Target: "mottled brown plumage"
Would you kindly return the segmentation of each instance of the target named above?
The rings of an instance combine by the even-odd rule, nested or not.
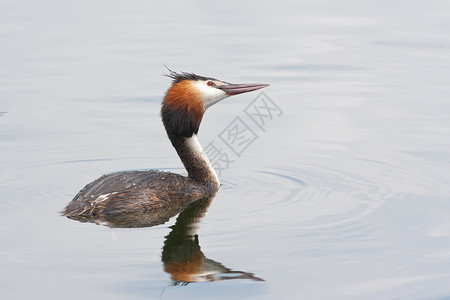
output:
[[[103,214],[108,215],[115,215],[125,213],[139,213],[147,211],[151,209],[161,209],[167,206],[179,206],[184,204],[184,199],[188,198],[197,199],[214,192],[212,188],[181,175],[161,171],[149,170],[147,171],[133,171],[113,173],[101,177],[85,186],[74,198],[65,209],[65,215],[69,216],[84,215],[98,216]]]

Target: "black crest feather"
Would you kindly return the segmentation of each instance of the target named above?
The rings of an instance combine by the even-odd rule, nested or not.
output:
[[[166,66],[166,67],[170,73],[168,74],[164,74],[164,76],[166,76],[172,79],[172,83],[176,83],[185,80],[218,80],[214,78],[201,76],[193,73],[182,72],[178,73],[174,71],[173,71]]]

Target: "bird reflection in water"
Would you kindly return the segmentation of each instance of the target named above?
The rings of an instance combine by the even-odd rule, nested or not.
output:
[[[166,237],[162,254],[162,259],[165,271],[171,275],[174,284],[183,284],[193,282],[198,282],[215,281],[231,279],[249,279],[257,281],[263,281],[263,279],[256,277],[251,273],[240,271],[234,271],[224,266],[219,262],[206,258],[200,247],[198,235],[196,233],[198,229],[198,224],[205,214],[211,202],[213,197],[201,199],[193,203],[178,216],[176,224],[172,226],[172,230]]]
[[[197,234],[198,224],[205,215],[215,195],[198,200],[186,206],[164,211],[158,210],[137,214],[123,214],[115,216],[108,216],[102,215],[88,218],[84,217],[76,216],[69,218],[83,222],[91,222],[107,226],[113,228],[129,228],[150,227],[165,223],[168,220],[179,213],[175,225],[171,226],[171,232],[166,236],[162,252],[162,260],[164,264],[164,270],[171,275],[172,285],[184,285],[194,282],[201,282],[216,281],[234,279],[250,279],[256,281],[264,281],[263,279],[256,277],[251,273],[240,271],[235,271],[222,265],[221,263],[207,258],[202,251],[199,242],[199,238]]]

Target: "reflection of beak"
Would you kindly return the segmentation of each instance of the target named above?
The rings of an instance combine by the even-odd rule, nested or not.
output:
[[[258,84],[230,84],[218,86],[219,90],[220,89],[227,93],[226,94],[230,96],[248,92],[260,89],[269,86],[269,84],[262,84],[256,83]]]

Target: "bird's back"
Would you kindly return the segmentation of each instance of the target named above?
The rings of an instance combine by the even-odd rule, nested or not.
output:
[[[187,177],[172,173],[161,171],[150,170],[146,171],[130,171],[120,172],[104,175],[84,187],[64,209],[63,214],[69,217],[86,217],[111,216],[130,213],[141,213],[154,210],[169,210],[173,207],[179,208],[192,202],[200,198],[208,196],[215,191],[202,184]]]

